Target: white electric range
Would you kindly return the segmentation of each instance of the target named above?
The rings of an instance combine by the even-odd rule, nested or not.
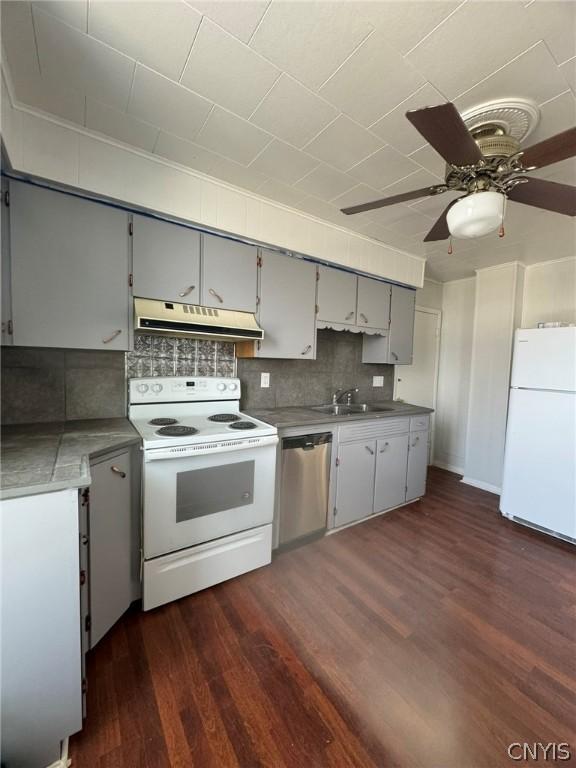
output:
[[[276,427],[240,413],[240,383],[239,379],[219,378],[170,377],[131,379],[129,389],[129,418],[143,439],[144,462],[143,479],[143,604],[145,611],[271,562],[277,435]]]

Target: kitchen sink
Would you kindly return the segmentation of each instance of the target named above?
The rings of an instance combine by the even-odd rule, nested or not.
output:
[[[392,411],[395,409],[392,407],[380,406],[376,405],[366,404],[353,404],[348,406],[352,413],[359,413],[372,412],[376,413],[381,412]]]
[[[381,406],[363,403],[365,404],[353,404],[349,405],[341,404],[332,404],[317,406],[312,406],[312,409],[327,414],[340,416],[361,413],[376,413],[389,411],[393,411],[394,407]]]

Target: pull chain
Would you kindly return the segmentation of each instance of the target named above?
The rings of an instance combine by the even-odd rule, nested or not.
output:
[[[499,238],[503,238],[505,236],[504,221],[506,198],[507,197],[503,197],[502,206],[502,215],[500,227],[498,233]]]
[[[452,238],[450,236],[448,250],[447,252],[450,256],[453,252],[452,242]]]

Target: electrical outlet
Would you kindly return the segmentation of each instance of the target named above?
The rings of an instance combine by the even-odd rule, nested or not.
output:
[[[384,377],[382,376],[373,376],[373,387],[383,387],[384,385]]]
[[[262,372],[261,375],[261,388],[269,388],[270,384],[270,373],[266,372]]]

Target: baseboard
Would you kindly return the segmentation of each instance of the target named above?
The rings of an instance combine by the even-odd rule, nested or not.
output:
[[[69,768],[71,765],[71,761],[68,756],[68,749],[69,741],[66,737],[61,743],[61,756],[59,760],[51,764],[48,768]]]
[[[437,460],[432,461],[432,465],[437,467],[454,473],[459,475],[463,475],[465,470],[461,467],[451,464]]]
[[[497,495],[501,495],[501,488],[483,481],[465,476],[460,481],[464,483],[478,488],[492,493]]]

